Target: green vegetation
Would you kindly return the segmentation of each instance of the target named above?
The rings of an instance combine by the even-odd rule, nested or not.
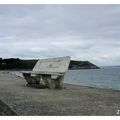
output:
[[[18,58],[14,58],[4,59],[0,58],[0,70],[32,70],[35,65],[37,61],[37,59],[29,60],[22,60]],[[99,67],[93,64],[88,61],[77,61],[71,60],[69,67],[69,69],[73,70],[78,69],[99,69]]]
[[[15,68],[15,70],[28,69],[26,70],[30,69],[31,70],[34,66],[36,64],[37,60],[24,60],[16,59],[10,58],[12,59],[5,59],[1,61],[3,62],[0,62],[0,70],[13,69],[14,70]]]

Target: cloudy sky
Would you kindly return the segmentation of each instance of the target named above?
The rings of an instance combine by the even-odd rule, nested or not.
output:
[[[18,57],[23,59],[34,58],[44,58],[62,56],[71,56],[72,59],[81,60],[87,60],[92,62],[98,65],[120,65],[120,5],[0,5],[0,57],[6,58],[11,57]]]

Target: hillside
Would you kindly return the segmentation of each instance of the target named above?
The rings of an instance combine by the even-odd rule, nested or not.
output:
[[[93,64],[88,61],[79,61],[71,60],[69,67],[69,69],[74,69],[72,70],[79,69],[99,69],[99,67],[94,64]]]
[[[37,59],[31,60],[22,60],[18,58],[16,59],[17,58],[2,59],[1,57],[0,62],[0,70],[6,70],[10,69],[17,70],[24,70],[22,69],[27,70],[31,70],[33,68],[37,61]],[[77,61],[71,60],[70,64],[69,69],[73,70],[78,69],[98,69],[99,67],[93,64],[88,61]]]

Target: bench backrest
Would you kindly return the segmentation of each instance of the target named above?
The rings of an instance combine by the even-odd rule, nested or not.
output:
[[[34,72],[43,72],[58,73],[65,73],[67,70],[69,66],[70,61],[70,57],[68,56],[64,57],[60,57],[56,58],[46,59],[38,60],[36,64],[33,69]]]

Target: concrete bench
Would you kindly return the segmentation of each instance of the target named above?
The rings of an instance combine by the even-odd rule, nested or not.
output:
[[[70,61],[70,57],[68,56],[64,57],[62,57],[47,59],[38,60],[32,71],[26,71],[22,72],[24,77],[26,80],[28,85],[40,85],[42,87],[47,87],[51,89],[58,88],[62,88],[64,77],[65,73],[68,69]]]

